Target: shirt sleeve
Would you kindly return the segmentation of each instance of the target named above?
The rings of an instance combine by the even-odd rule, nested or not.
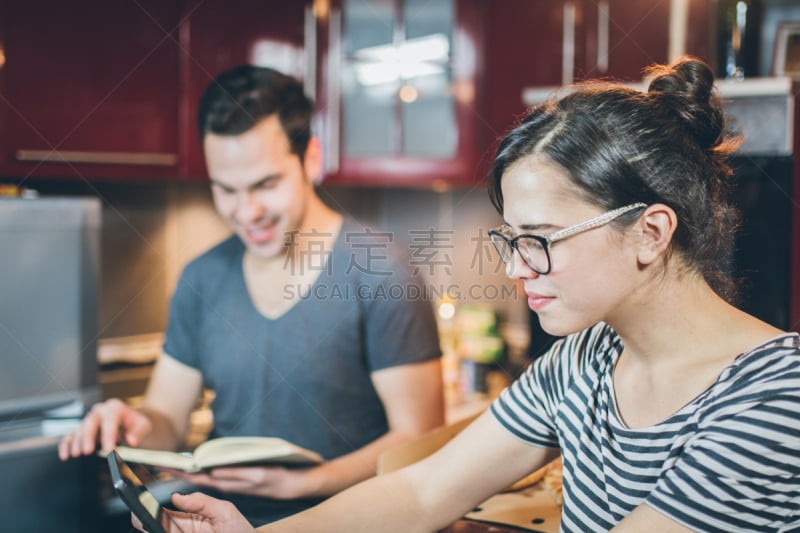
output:
[[[549,447],[558,447],[556,424],[556,413],[563,397],[565,386],[563,379],[568,373],[571,343],[568,338],[555,342],[548,352],[535,360],[520,377],[504,390],[491,406],[491,412],[497,421],[511,433],[521,440],[534,445]]]
[[[796,531],[800,526],[800,388],[800,372],[795,371],[751,386],[717,402],[715,412],[705,417],[692,442],[686,444],[683,455],[664,471],[654,490],[645,501],[648,505],[695,531]]]
[[[559,447],[557,422],[562,406],[569,391],[587,371],[597,364],[599,353],[608,351],[615,338],[611,329],[602,322],[592,327],[556,341],[549,350],[530,365],[524,374],[512,383],[491,406],[491,412],[497,421],[516,437],[533,445],[548,447]]]
[[[201,319],[199,313],[202,306],[199,296],[197,281],[192,274],[192,269],[187,266],[180,277],[170,303],[169,310],[168,324],[166,329],[163,349],[166,354],[180,362],[194,368],[198,368],[197,354],[198,352],[194,343],[195,335]]]

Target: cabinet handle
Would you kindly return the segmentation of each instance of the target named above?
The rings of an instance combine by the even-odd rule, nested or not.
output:
[[[317,58],[317,29],[316,16],[312,6],[305,7],[304,18],[304,88],[306,93],[312,101],[316,102],[316,80]]]
[[[669,35],[668,47],[669,45],[668,60],[670,63],[680,58],[685,52],[688,21],[688,15],[689,7],[688,0],[670,0]]]
[[[330,9],[329,21],[328,80],[326,90],[326,96],[328,105],[325,132],[325,138],[327,146],[326,173],[335,173],[339,171],[340,155],[341,99],[340,87],[341,81],[341,48],[342,32],[341,11],[337,9]]]
[[[562,85],[569,85],[573,83],[574,79],[575,49],[575,35],[576,13],[575,2],[569,1],[564,4],[563,13],[563,22],[562,61]]]
[[[97,164],[126,165],[151,166],[172,166],[177,164],[178,159],[177,155],[168,153],[124,152],[80,151],[58,150],[31,150],[21,149],[16,152],[15,156],[18,161],[62,163]]]
[[[597,71],[602,74],[607,72],[609,67],[609,46],[610,24],[610,8],[608,0],[600,0],[598,4],[598,24],[597,63]]]

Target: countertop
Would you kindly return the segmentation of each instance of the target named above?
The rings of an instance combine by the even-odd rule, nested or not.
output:
[[[755,97],[780,95],[787,96],[792,94],[793,79],[788,77],[762,77],[746,79],[740,81],[726,80],[717,80],[716,85],[721,95],[725,98]],[[569,91],[568,87],[554,86],[543,86],[541,87],[530,87],[523,89],[521,97],[524,105],[535,105],[543,102],[560,91]],[[624,84],[641,91],[646,90],[647,84],[643,82],[629,83]]]

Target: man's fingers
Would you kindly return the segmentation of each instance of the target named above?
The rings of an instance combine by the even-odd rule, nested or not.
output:
[[[110,452],[116,446],[119,436],[122,415],[121,410],[123,407],[121,402],[110,400],[102,405],[100,435],[101,445],[103,452]]]
[[[64,461],[70,458],[71,454],[71,449],[72,441],[74,438],[74,433],[70,433],[61,438],[59,444],[58,451],[60,460]]]
[[[94,407],[84,419],[78,431],[78,435],[73,446],[73,456],[77,456],[82,454],[87,455],[92,453],[96,449],[97,433],[101,423],[102,417],[97,407]]]
[[[130,446],[137,447],[143,439],[151,430],[152,426],[150,420],[137,411],[131,410],[125,414],[122,424],[124,429],[124,441]]]

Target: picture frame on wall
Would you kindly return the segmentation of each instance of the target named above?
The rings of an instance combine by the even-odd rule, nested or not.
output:
[[[780,22],[776,30],[775,39],[772,68],[772,75],[777,76],[787,76],[795,78],[800,78],[800,21]]]

